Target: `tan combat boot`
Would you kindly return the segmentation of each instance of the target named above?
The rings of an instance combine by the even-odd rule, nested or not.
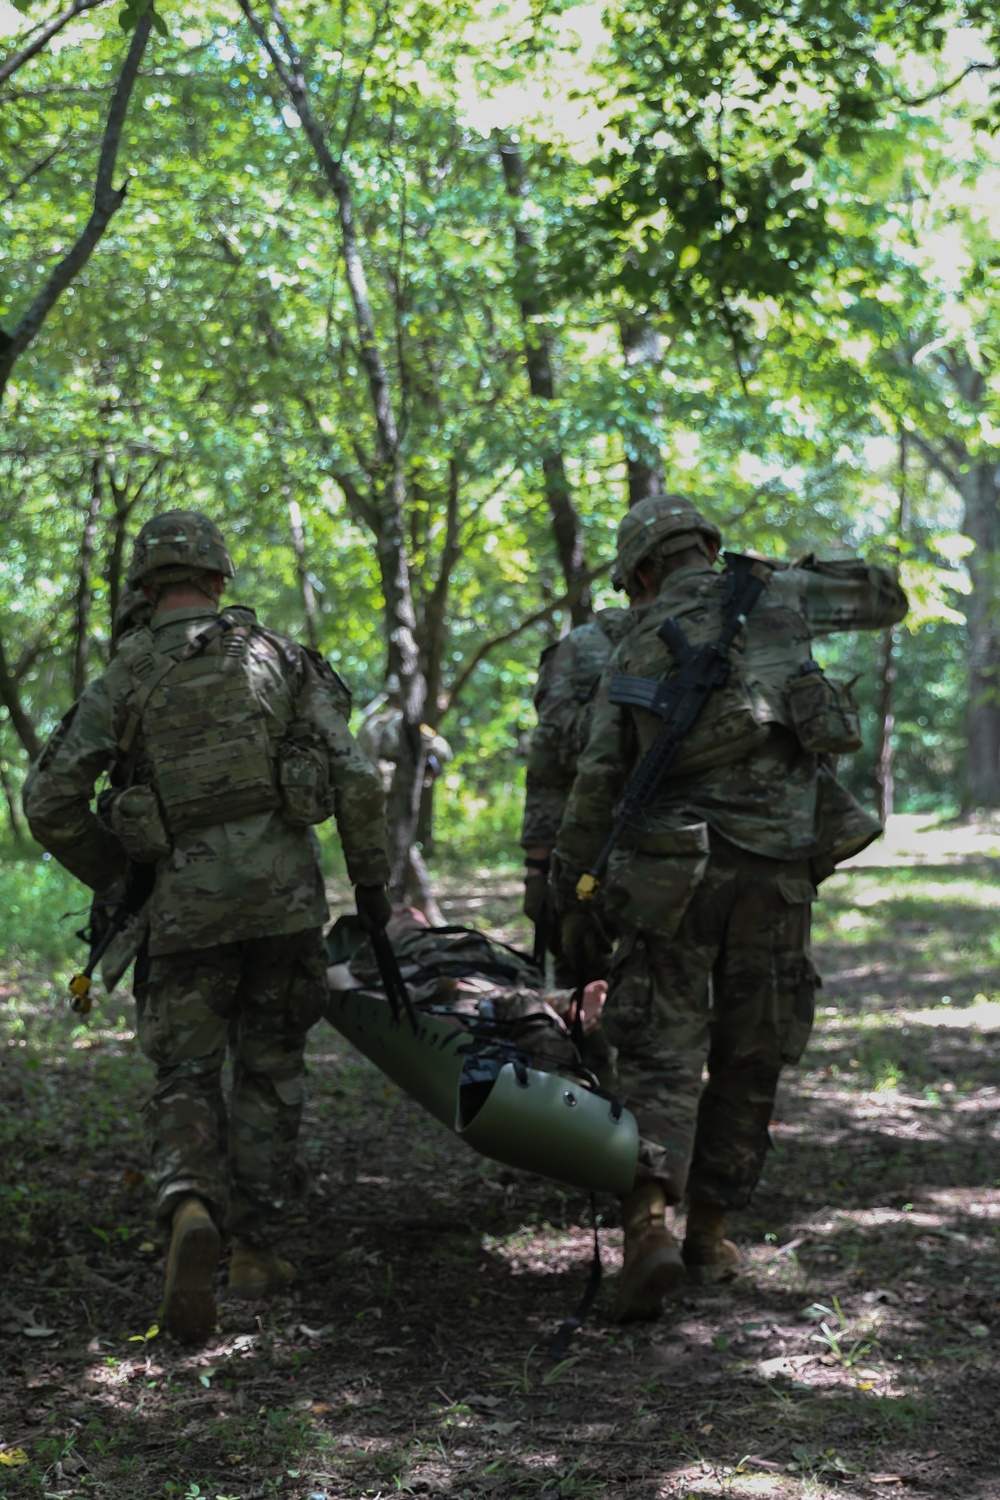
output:
[[[734,1243],[724,1238],[726,1211],[713,1205],[693,1201],[689,1207],[682,1254],[688,1280],[701,1284],[710,1284],[731,1279],[737,1275],[740,1258],[739,1251]]]
[[[255,1246],[243,1239],[235,1238],[228,1276],[228,1291],[232,1297],[251,1299],[274,1292],[286,1290],[295,1278],[295,1269],[290,1263],[272,1250]]]
[[[163,1316],[166,1329],[180,1341],[191,1344],[203,1343],[210,1337],[216,1322],[214,1279],[221,1246],[219,1232],[206,1206],[198,1197],[191,1195],[181,1199],[173,1214],[171,1240],[167,1261]]]
[[[613,1321],[622,1322],[639,1319],[654,1319],[661,1314],[663,1297],[677,1287],[685,1277],[679,1244],[665,1224],[666,1196],[660,1183],[652,1179],[643,1179],[622,1199],[622,1216],[625,1235],[625,1258],[610,1316]]]

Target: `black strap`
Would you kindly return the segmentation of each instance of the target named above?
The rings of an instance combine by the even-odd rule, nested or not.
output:
[[[596,1299],[601,1283],[603,1271],[598,1234],[596,1202],[593,1192],[590,1199],[593,1228],[593,1251],[587,1285],[583,1296],[575,1311],[566,1317],[550,1342],[547,1352],[550,1358],[559,1359],[564,1355],[573,1336],[586,1319]]]

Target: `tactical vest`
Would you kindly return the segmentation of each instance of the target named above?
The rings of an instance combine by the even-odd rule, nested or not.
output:
[[[168,835],[278,809],[281,804],[277,770],[277,747],[271,740],[268,715],[255,686],[252,662],[254,639],[262,634],[243,611],[220,615],[186,645],[167,654],[154,648],[135,657],[129,665],[132,686],[129,715],[119,746],[120,753],[142,759],[137,779],[154,787]]]
[[[757,610],[737,637],[729,653],[730,668],[727,680],[712,693],[672,764],[671,777],[697,775],[743,759],[764,743],[773,724],[793,732],[808,753],[843,753],[859,747],[857,710],[851,699],[849,685],[829,680],[811,656],[809,627],[803,617],[791,608],[766,606]],[[713,643],[720,630],[724,576],[701,574],[688,583],[688,597],[673,601],[671,612],[692,647]],[[648,626],[637,624],[626,659],[627,671],[651,678],[662,673],[665,648],[654,633],[663,611],[652,610]],[[658,733],[660,722],[653,714],[635,710],[640,759]],[[669,682],[675,673],[669,666],[665,678]]]

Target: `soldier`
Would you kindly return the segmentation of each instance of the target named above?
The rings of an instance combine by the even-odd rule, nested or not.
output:
[[[391,673],[386,680],[384,691],[365,710],[357,735],[358,744],[378,770],[387,798],[392,786],[404,722],[399,678]],[[422,821],[426,820],[429,829],[432,806],[431,796],[434,784],[453,757],[452,747],[442,735],[429,725],[421,723],[420,732],[424,747]],[[413,844],[409,850],[405,897],[421,910],[434,925],[444,925],[444,919],[434,894],[428,869],[420,848]]]
[[[809,952],[809,922],[816,881],[882,831],[833,778],[828,756],[861,743],[848,694],[824,675],[810,656],[810,638],[835,631],[884,628],[904,618],[907,598],[888,573],[857,560],[824,563],[809,557],[794,566],[767,565],[767,585],[734,642],[728,679],[709,699],[653,799],[643,829],[629,828],[611,862],[606,900],[619,912],[626,934],[614,958],[604,1022],[618,1047],[621,1083],[642,1134],[639,1178],[623,1204],[625,1263],[611,1315],[618,1320],[658,1316],[663,1296],[683,1278],[712,1282],[735,1274],[739,1251],[724,1236],[726,1211],[747,1204],[761,1169],[781,1067],[798,1060],[810,1035],[816,975]],[[618,575],[629,595],[652,596],[612,659],[599,687],[590,736],[565,813],[554,858],[568,952],[576,945],[585,905],[574,897],[577,876],[591,868],[611,829],[612,810],[663,721],[641,702],[644,681],[669,679],[676,663],[660,632],[671,617],[695,647],[719,640],[728,578],[714,568],[719,533],[681,496],[656,496],[634,506],[618,528]],[[681,1203],[688,1192],[686,1237],[681,1248],[666,1225],[665,1207]]]
[[[389,918],[384,800],[379,778],[348,731],[349,694],[322,658],[258,624],[251,608],[218,606],[234,567],[216,525],[199,513],[172,510],[148,521],[137,537],[127,584],[144,592],[155,609],[149,624],[123,633],[114,662],[67,713],[29,774],[24,801],[32,832],[73,875],[100,891],[142,865],[154,867],[148,936],[135,965],[139,1045],[156,1067],[156,1087],[147,1107],[160,1218],[170,1229],[164,1304],[165,1327],[188,1343],[207,1339],[215,1323],[214,1278],[224,1226],[234,1237],[228,1284],[235,1295],[250,1296],[286,1286],[295,1270],[279,1253],[286,1181],[293,1161],[303,1102],[305,1038],[328,999],[321,929],[327,914],[318,844],[310,826],[335,815],[361,917],[369,927]],[[228,1030],[233,1017],[239,1022],[229,1122],[220,1082]],[[95,780],[108,770],[114,790],[103,820],[90,809]]]
[[[588,740],[596,687],[615,647],[632,622],[628,610],[613,607],[597,612],[592,620],[571,630],[562,640],[549,646],[541,656],[533,700],[538,720],[528,748],[525,804],[520,841],[525,863],[523,910],[536,929],[536,959],[543,961],[546,948],[554,950],[556,980],[559,985],[576,985],[581,976],[572,971],[562,952],[557,922],[551,917],[548,880],[551,854],[576,772],[578,758]],[[587,952],[579,954],[585,979],[604,978],[607,972],[614,928],[605,912],[598,911],[586,931]]]

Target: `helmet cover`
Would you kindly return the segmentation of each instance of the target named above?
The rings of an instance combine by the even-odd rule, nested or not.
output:
[[[707,539],[721,547],[721,534],[716,526],[700,513],[685,496],[663,493],[646,497],[631,508],[621,520],[618,530],[616,561],[612,573],[612,584],[619,590],[634,583],[636,569],[655,548],[666,554],[701,544]],[[674,543],[668,547],[660,545],[667,542]]]
[[[226,579],[235,576],[234,566],[219,529],[210,518],[199,512],[178,509],[161,513],[145,523],[136,539],[127,575],[127,583],[131,586],[141,585],[155,573],[166,581],[165,569],[185,570],[176,576],[185,576],[186,570],[221,573]]]

